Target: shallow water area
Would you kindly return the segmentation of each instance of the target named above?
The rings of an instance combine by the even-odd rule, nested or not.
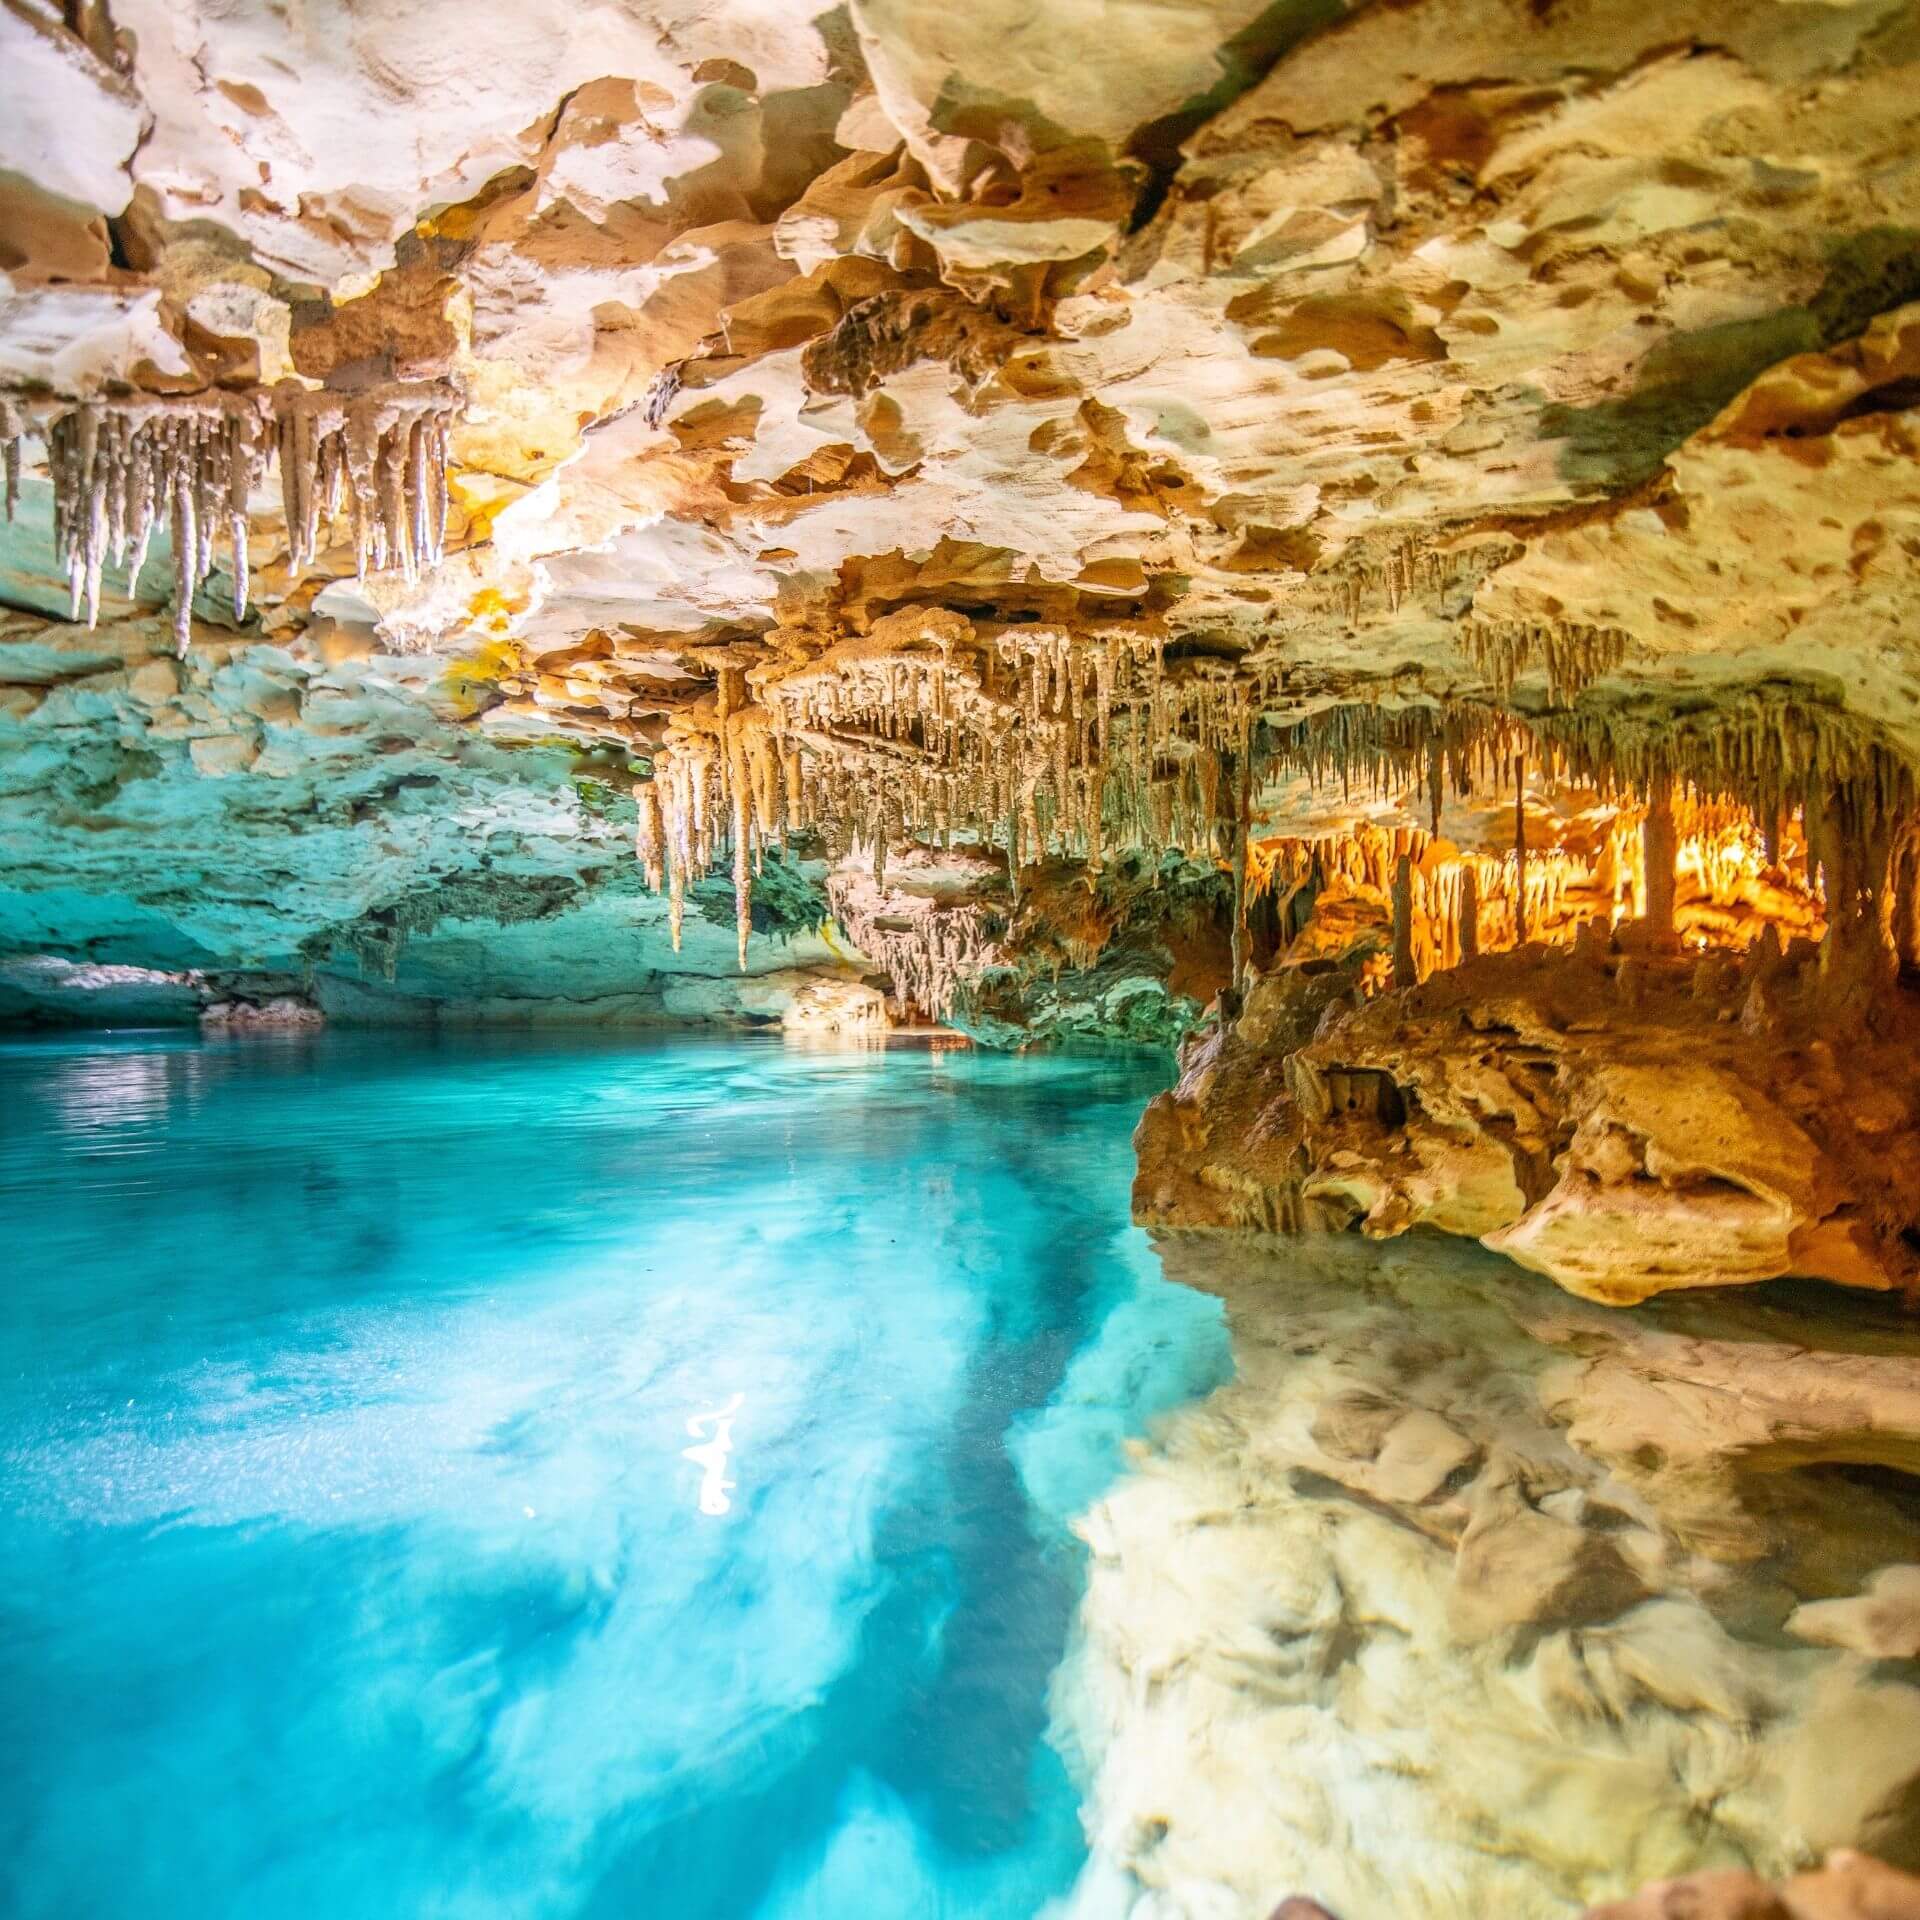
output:
[[[1036,1915],[1067,1894],[1086,1857],[1075,1791],[1048,1738],[1048,1689],[1084,1586],[1084,1554],[1067,1529],[1119,1467],[1121,1439],[1229,1371],[1219,1303],[1168,1282],[1127,1217],[1131,1125],[1165,1068],[1106,1058],[1011,1059],[962,1050],[802,1051],[764,1040],[640,1045],[323,1035],[213,1044],[169,1035],[30,1039],[0,1045],[0,1187],[11,1273],[0,1304],[0,1907],[10,1914],[749,1916]]]
[[[1100,1755],[1089,1815],[1102,1865],[1150,1890],[1156,1913],[1262,1920],[1286,1892],[1307,1892],[1344,1920],[1566,1920],[1653,1882],[1707,1868],[1748,1868],[1773,1881],[1855,1845],[1909,1868],[1920,1858],[1920,1338],[1899,1305],[1802,1282],[1670,1296],[1630,1311],[1588,1304],[1472,1244],[1418,1233],[1403,1238],[1168,1236],[1161,1248],[1168,1275],[1225,1301],[1237,1376],[1197,1407],[1177,1411],[1083,1522],[1093,1555],[1081,1630],[1056,1696],[1083,1750]]]

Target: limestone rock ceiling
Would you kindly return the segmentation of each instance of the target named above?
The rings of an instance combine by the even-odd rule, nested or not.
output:
[[[0,433],[25,471],[4,596],[54,617],[54,515],[85,601],[130,617],[167,597],[166,569],[128,576],[139,502],[98,497],[75,450],[171,409],[265,422],[186,523],[152,510],[180,577],[255,609],[241,636],[309,649],[336,632],[454,668],[473,730],[501,745],[571,739],[637,765],[641,837],[671,882],[732,851],[743,890],[759,843],[798,823],[878,842],[956,838],[1098,859],[1103,841],[1227,858],[1239,807],[1287,827],[1285,781],[1237,796],[1255,733],[1357,702],[1446,710],[1448,780],[1508,714],[1574,775],[1691,774],[1774,806],[1850,782],[1871,827],[1919,754],[1920,6],[1739,0],[1410,0],[964,8],[864,0],[824,14],[789,4],[352,8],[7,2],[0,16],[9,110],[0,126]],[[341,450],[286,458],[301,416],[333,409]]]

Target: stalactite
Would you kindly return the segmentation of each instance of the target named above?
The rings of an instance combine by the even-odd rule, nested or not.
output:
[[[14,401],[0,396],[0,464],[4,469],[4,503],[6,520],[10,523],[14,520],[20,490],[23,442],[29,430],[26,414]]]
[[[1674,929],[1676,844],[1673,812],[1669,788],[1662,782],[1651,793],[1643,827],[1642,857],[1645,880],[1646,920],[1655,938],[1663,942],[1673,939]]]
[[[1545,666],[1550,698],[1557,704],[1570,704],[1589,686],[1622,663],[1628,652],[1629,638],[1622,630],[1554,619],[1534,622],[1475,619],[1462,622],[1457,630],[1462,649],[1503,698],[1510,694],[1517,679],[1533,665]]]
[[[264,416],[256,397],[218,394],[179,399],[83,403],[55,414],[46,434],[48,468],[53,487],[55,545],[69,578],[70,616],[96,626],[106,561],[125,568],[130,591],[142,568],[156,520],[165,514],[169,528],[174,589],[174,628],[177,652],[186,653],[193,594],[212,570],[215,529],[223,525],[229,536],[236,616],[244,618],[248,599],[247,500],[264,475],[268,447]]]
[[[1524,773],[1517,772],[1515,777],[1514,830],[1514,852],[1516,875],[1514,906],[1517,944],[1525,945],[1527,937],[1527,854]]]
[[[330,522],[346,504],[359,578],[372,569],[397,567],[409,582],[443,558],[448,506],[448,435],[460,402],[459,390],[444,382],[396,383],[362,392],[313,391],[284,383],[274,394],[282,493],[292,566],[301,573],[315,562]]]
[[[176,648],[186,653],[193,595],[212,571],[216,535],[227,534],[236,618],[245,618],[249,601],[248,519],[250,498],[264,483],[269,457],[278,452],[291,557],[302,570],[317,556],[323,523],[350,494],[358,570],[395,564],[411,579],[443,555],[447,508],[447,435],[460,395],[447,383],[402,384],[350,396],[284,384],[269,397],[257,392],[79,402],[55,407],[45,433],[57,553],[69,576],[70,616],[96,626],[107,561],[125,569],[129,591],[139,576],[156,523],[165,522],[170,538]],[[17,500],[25,413],[15,400],[0,400],[9,518]]]
[[[747,970],[749,937],[751,930],[751,901],[752,869],[750,831],[747,797],[743,789],[736,787],[733,797],[733,881],[736,923],[738,968],[743,973]]]
[[[1413,941],[1413,879],[1411,854],[1404,851],[1397,855],[1392,885],[1393,984],[1398,989],[1411,988],[1417,981]]]
[[[636,849],[649,888],[658,893],[663,883],[665,851],[664,829],[657,781],[651,779],[637,785],[635,789],[637,810]]]
[[[1233,808],[1233,850],[1232,854],[1233,910],[1230,958],[1232,987],[1236,993],[1243,990],[1246,972],[1248,873],[1248,845],[1250,826],[1252,771],[1250,753],[1243,751],[1238,757]]]

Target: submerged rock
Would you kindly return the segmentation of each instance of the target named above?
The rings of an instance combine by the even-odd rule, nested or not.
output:
[[[1789,1632],[1808,1642],[1847,1648],[1876,1659],[1920,1659],[1920,1566],[1897,1566],[1880,1569],[1860,1596],[1816,1602],[1798,1608],[1786,1624]]]
[[[1165,1237],[1168,1273],[1225,1299],[1238,1361],[1237,1379],[1171,1422],[1081,1527],[1093,1557],[1078,1646],[1054,1691],[1059,1738],[1085,1776],[1095,1861],[1132,1878],[1140,1916],[1266,1920],[1278,1890],[1307,1886],[1333,1913],[1443,1920],[1551,1920],[1661,1877],[1719,1865],[1775,1879],[1852,1844],[1919,1867],[1920,1683],[1898,1655],[1920,1525],[1920,1338],[1895,1320],[1821,1311],[1810,1294],[1657,1303],[1628,1318],[1571,1299],[1473,1249],[1421,1234],[1379,1245],[1343,1238]]]
[[[1920,1920],[1920,1880],[1851,1850],[1836,1850],[1822,1867],[1775,1888],[1753,1873],[1738,1869],[1709,1870],[1654,1884],[1630,1898],[1589,1909],[1584,1920]],[[1275,1909],[1269,1920],[1336,1920],[1326,1909],[1311,1899],[1292,1895]]]
[[[1692,1874],[1645,1889],[1631,1899],[1594,1908],[1585,1920],[1915,1920],[1920,1914],[1920,1879],[1850,1850],[1839,1850],[1817,1871],[1798,1875],[1776,1889],[1754,1875],[1736,1870]]]

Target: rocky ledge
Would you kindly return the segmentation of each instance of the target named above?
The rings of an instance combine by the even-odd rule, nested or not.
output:
[[[1585,1920],[1913,1920],[1920,1915],[1920,1880],[1854,1851],[1837,1849],[1819,1869],[1801,1874],[1777,1889],[1742,1870],[1709,1871],[1657,1883],[1630,1899],[1590,1910]],[[1305,1896],[1291,1896],[1276,1909],[1270,1920],[1336,1920],[1323,1906]]]
[[[1843,946],[1796,941],[1784,952],[1770,931],[1745,955],[1684,955],[1595,923],[1572,951],[1528,947],[1472,959],[1407,990],[1358,999],[1356,969],[1328,963],[1278,968],[1252,982],[1243,1011],[1193,1046],[1177,1088],[1150,1107],[1139,1132],[1135,1214],[1150,1225],[1190,1228],[1357,1227],[1375,1239],[1423,1226],[1472,1237],[1589,1300],[1628,1305],[1672,1288],[1742,1284],[1792,1273],[1873,1290],[1910,1289],[1920,1273],[1920,1009],[1907,991],[1851,973]]]

